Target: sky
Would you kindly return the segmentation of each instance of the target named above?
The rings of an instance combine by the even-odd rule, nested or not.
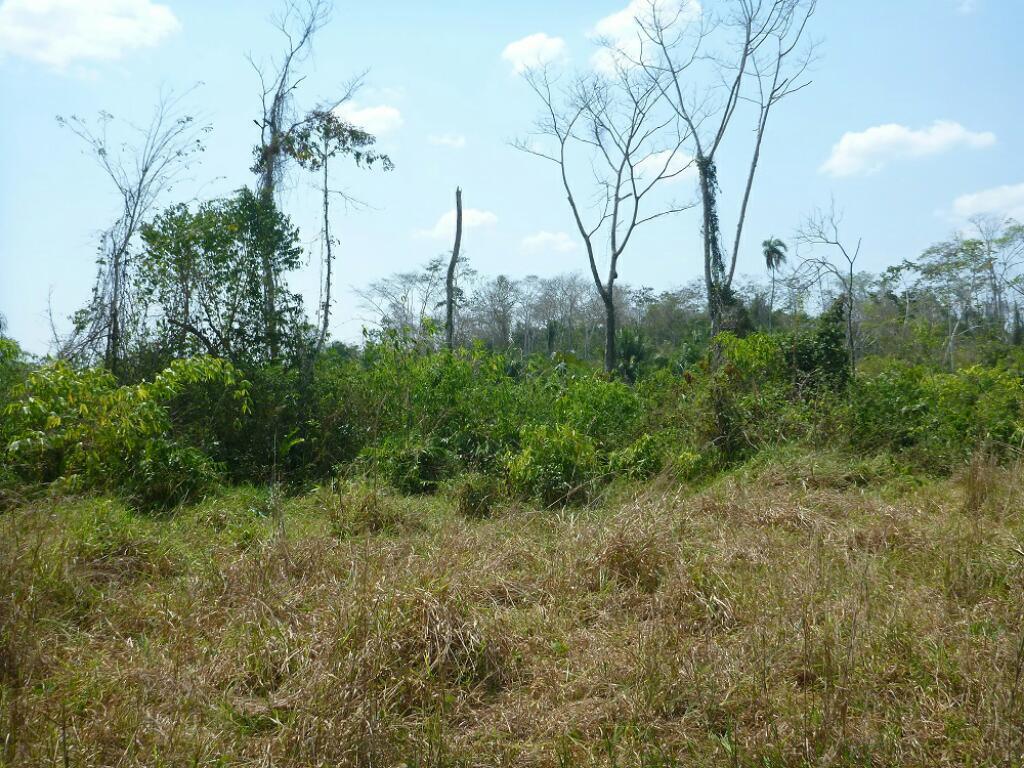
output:
[[[397,167],[390,173],[339,166],[336,183],[367,206],[338,212],[331,226],[340,238],[335,274],[341,289],[331,330],[336,339],[355,340],[370,317],[353,290],[395,272],[412,270],[450,249],[455,186],[463,187],[466,210],[465,256],[484,274],[551,276],[587,267],[554,166],[513,149],[511,141],[528,135],[541,106],[521,78],[522,68],[542,60],[567,74],[600,66],[598,38],[632,15],[630,0],[389,0],[377,4],[337,0],[332,20],[320,34],[296,98],[299,109],[327,100],[358,72],[367,71],[365,83],[343,115],[374,133]],[[1018,32],[1024,28],[1024,0],[821,0],[809,32],[821,44],[809,87],[780,104],[768,128],[737,271],[754,277],[764,273],[759,243],[769,235],[789,239],[810,210],[837,202],[846,237],[863,239],[860,268],[873,271],[916,255],[981,213],[1024,219],[1024,68]],[[48,351],[51,317],[65,330],[68,316],[87,301],[94,276],[97,234],[118,215],[111,185],[71,132],[57,124],[56,115],[92,117],[104,109],[120,121],[145,123],[161,92],[187,93],[182,107],[212,127],[203,156],[161,203],[224,196],[254,180],[249,168],[258,134],[259,84],[247,57],[268,62],[282,45],[270,21],[280,0],[0,0],[0,303],[11,336],[34,354]],[[702,274],[697,209],[652,222],[620,260],[620,280],[667,290]],[[313,179],[296,172],[282,198],[283,208],[301,228],[309,263],[290,279],[312,308],[317,303],[319,208]],[[723,232],[732,231],[751,142],[745,126],[736,124],[720,161]],[[695,195],[692,177],[679,180],[670,193],[684,201]]]

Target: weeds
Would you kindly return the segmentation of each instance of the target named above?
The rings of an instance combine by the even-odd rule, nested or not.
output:
[[[0,516],[0,753],[5,766],[64,766],[91,765],[512,765],[553,766],[1016,765],[1024,758],[1024,649],[1020,595],[1024,589],[1024,529],[1018,513],[1000,511],[1018,481],[1003,469],[988,474],[986,503],[964,505],[964,478],[908,484],[894,498],[885,490],[889,469],[870,480],[848,482],[837,459],[786,453],[776,461],[757,460],[694,495],[668,488],[610,498],[604,507],[541,512],[514,506],[493,517],[466,515],[452,498],[404,497],[363,482],[341,483],[298,497],[246,489],[220,493],[174,515],[153,519],[104,498],[30,502]]]

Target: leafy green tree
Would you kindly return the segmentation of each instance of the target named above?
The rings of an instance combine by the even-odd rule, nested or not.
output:
[[[350,157],[358,167],[369,168],[377,165],[388,171],[393,169],[394,165],[388,156],[373,149],[376,140],[373,135],[340,119],[332,110],[315,110],[306,117],[303,123],[284,137],[284,152],[295,160],[304,170],[321,173],[321,181],[324,255],[323,282],[321,286],[319,313],[319,333],[317,341],[317,352],[322,349],[327,337],[332,300],[333,246],[338,242],[331,236],[330,221],[330,203],[332,194],[342,196],[345,200],[352,201],[346,194],[330,188],[329,163],[335,157]]]
[[[986,320],[983,306],[989,283],[989,257],[981,240],[956,237],[949,241],[936,244],[928,248],[914,264],[918,276],[918,290],[927,294],[934,304],[939,322],[945,325],[942,362],[953,372],[958,364],[958,353],[962,342],[991,330],[991,324]]]
[[[229,198],[201,203],[194,211],[182,203],[172,206],[143,228],[144,254],[140,277],[148,307],[156,318],[157,345],[167,354],[176,357],[202,353],[225,358],[242,365],[269,362],[269,349],[284,350],[297,356],[309,335],[303,316],[301,297],[287,289],[286,275],[300,264],[301,251],[298,231],[273,203],[262,200],[245,187]],[[263,258],[269,253],[271,274],[276,287],[275,311],[269,321],[265,311],[263,285]]]

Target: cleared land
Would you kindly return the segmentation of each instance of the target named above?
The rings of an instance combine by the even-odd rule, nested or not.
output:
[[[0,725],[6,766],[644,765],[1021,765],[1024,752],[1024,522],[1020,473],[978,461],[953,480],[927,481],[901,475],[883,460],[860,466],[839,456],[792,453],[745,466],[699,492],[654,484],[639,492],[621,487],[591,510],[540,511],[506,503],[486,519],[469,519],[445,496],[403,498],[357,486],[276,499],[261,490],[233,490],[167,517],[135,516],[114,500],[95,499],[36,502],[0,515]]]

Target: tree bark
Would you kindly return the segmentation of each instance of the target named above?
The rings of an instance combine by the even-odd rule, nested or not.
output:
[[[854,276],[853,263],[851,262],[848,274],[847,297],[847,332],[849,348],[849,356],[851,373],[855,373],[856,369],[856,358],[854,328]]]
[[[607,373],[613,372],[616,365],[616,316],[613,297],[610,291],[602,297],[604,301],[606,318],[604,366]]]
[[[105,366],[113,374],[117,376],[119,372],[120,353],[122,345],[120,320],[122,310],[120,302],[121,298],[123,267],[122,263],[123,253],[119,250],[114,255],[112,266],[113,277],[110,302]]]
[[[722,275],[716,274],[721,269],[716,269],[715,254],[720,251],[713,173],[710,161],[702,157],[697,160],[701,198],[703,229],[704,270],[708,304],[708,311],[711,336],[715,336],[721,329],[722,311]]]
[[[328,161],[326,139],[323,155],[323,225],[325,248],[325,278],[322,305],[322,322],[317,347],[318,355],[322,350],[327,336],[331,303],[333,255],[330,228],[329,210]]]
[[[263,311],[268,341],[268,352],[270,361],[276,360],[279,353],[276,318],[276,286],[273,272],[272,253],[266,242],[260,242],[258,246],[261,263],[261,274],[263,286]],[[263,219],[276,204],[274,196],[274,185],[271,181],[261,184],[259,217]],[[264,227],[260,226],[257,231],[264,232]]]
[[[446,279],[446,321],[445,325],[446,343],[449,350],[454,349],[454,305],[455,275],[461,248],[463,213],[461,188],[457,187],[456,192],[456,226],[455,239],[451,257],[448,267]]]

